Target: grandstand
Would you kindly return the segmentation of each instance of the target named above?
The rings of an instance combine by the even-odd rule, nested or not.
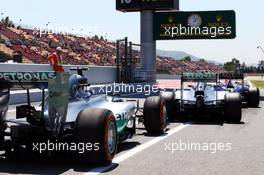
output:
[[[69,34],[66,35],[61,33],[52,33],[41,35],[37,34],[31,29],[27,29],[19,27],[9,27],[0,23],[0,52],[10,56],[11,58],[13,54],[18,53],[22,54],[24,63],[29,63],[44,64],[48,63],[47,59],[48,55],[52,53],[57,46],[61,46],[63,49],[64,64],[83,65],[114,66],[116,57],[116,43],[95,37],[86,37],[86,38]],[[211,63],[187,61],[181,61],[171,58],[157,56],[157,68],[158,72],[164,72],[172,74],[178,74],[184,72],[202,70],[207,70],[213,72],[225,71],[221,67]],[[139,52],[135,49],[133,52],[137,60],[139,60]]]

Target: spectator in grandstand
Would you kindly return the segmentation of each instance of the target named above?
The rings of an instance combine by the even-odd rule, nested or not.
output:
[[[51,66],[55,72],[64,72],[64,70],[62,62],[62,49],[61,47],[57,47],[56,50],[56,52],[52,53],[48,58],[49,61]]]

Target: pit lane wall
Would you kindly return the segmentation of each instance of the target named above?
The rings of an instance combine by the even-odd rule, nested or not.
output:
[[[88,78],[90,83],[93,84],[102,84],[111,83],[116,81],[116,67],[111,66],[113,67],[95,66],[89,66],[79,65],[80,68],[81,67],[87,67],[91,68],[90,71],[85,71],[83,72],[86,77]],[[51,71],[51,69],[49,65],[47,64],[29,64],[9,63],[0,63],[0,71],[3,72],[13,72],[18,71],[16,72],[22,71],[26,71],[24,72],[31,71]],[[77,67],[78,65],[64,65],[65,71],[68,72],[72,73],[76,73],[76,71],[70,71],[70,68],[73,67]]]
[[[90,71],[83,71],[84,75],[88,78],[89,82],[93,85],[92,87],[96,93],[97,94],[102,92],[100,92],[101,88],[100,85],[112,84],[112,83],[116,82],[116,67],[112,66],[105,67],[103,66],[85,66],[91,68]],[[0,71],[3,72],[13,72],[26,71],[24,72],[31,71],[51,71],[51,69],[49,65],[45,64],[29,64],[9,63],[0,63]],[[24,90],[18,90],[14,91],[11,91],[10,101],[10,105],[12,104],[16,104],[25,103],[26,101],[26,91]],[[32,89],[31,91],[30,89],[31,97],[30,95],[32,103],[33,102],[40,101],[41,97],[41,91],[37,89]],[[157,74],[157,79],[177,79],[181,76],[177,75],[169,75]],[[74,71],[70,71],[71,66],[72,67],[77,67],[78,65],[64,65],[65,71],[72,73],[77,73]],[[136,86],[139,84],[144,85],[149,83],[139,83],[135,84],[132,85]],[[79,65],[79,68],[80,67],[84,67],[84,65]],[[133,96],[138,96],[132,93],[134,92],[131,92]],[[109,85],[112,86],[113,88],[113,85]],[[137,95],[140,96],[142,95]]]
[[[116,81],[116,67],[92,66],[85,66],[90,68],[90,71],[83,71],[84,75],[88,78],[90,83],[95,85],[98,84],[105,84],[112,83]],[[3,72],[13,72],[26,71],[24,72],[31,71],[52,71],[49,64],[30,64],[8,63],[0,63],[0,71]],[[17,90],[15,91],[11,91],[10,96],[10,104],[14,104],[25,103],[26,101],[26,91],[24,90]],[[40,101],[41,97],[41,91],[37,89],[32,89],[31,91],[30,89],[31,97],[31,102]],[[64,65],[65,71],[68,72],[72,73],[76,73],[76,71],[70,71],[70,68],[79,66],[80,67],[86,67],[83,65]]]

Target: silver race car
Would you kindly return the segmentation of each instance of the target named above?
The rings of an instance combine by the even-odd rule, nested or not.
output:
[[[181,88],[174,91],[176,92],[161,92],[161,95],[165,101],[168,116],[169,120],[173,120],[176,118],[189,115],[202,116],[208,115],[213,116],[221,116],[225,121],[234,122],[240,122],[242,114],[242,99],[239,93],[224,91],[218,91],[218,75],[213,73],[183,73],[181,80]],[[190,83],[186,89],[184,85],[187,82]]]
[[[102,95],[95,95],[89,86],[87,78],[82,76],[82,72],[85,68],[75,68],[71,70],[77,70],[78,74],[46,72],[0,72],[0,150],[5,150],[5,156],[8,157],[15,154],[18,149],[22,147],[30,151],[34,150],[39,152],[41,148],[43,153],[53,153],[48,149],[48,145],[56,145],[59,151],[67,151],[85,163],[98,164],[109,164],[113,159],[117,149],[118,143],[132,137],[136,130],[136,117],[139,117],[139,121],[143,121],[146,131],[150,134],[158,135],[164,132],[167,124],[166,107],[161,97],[150,97],[146,99],[143,109],[139,108],[138,101],[126,101],[114,96]],[[10,88],[23,89],[27,90],[27,104],[16,107],[16,115],[12,118],[7,118],[8,107],[10,96]],[[39,107],[32,106],[30,100],[30,89],[37,88],[42,90],[42,101]]]

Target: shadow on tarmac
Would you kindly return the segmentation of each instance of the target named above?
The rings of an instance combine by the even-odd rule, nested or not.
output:
[[[188,117],[188,118],[176,120],[171,123],[180,123],[192,125],[216,125],[223,126],[225,124],[236,124],[236,125],[240,124],[242,125],[246,123],[242,121],[238,123],[239,122],[225,122],[223,119],[219,118],[202,117],[198,118],[200,117]]]
[[[118,153],[132,149],[137,146],[141,144],[139,142],[131,141],[124,141],[126,142],[119,143],[118,146],[117,153]]]
[[[59,174],[64,173],[71,169],[73,169],[73,171],[85,172],[90,171],[88,170],[93,168],[91,167],[80,165],[80,162],[78,162],[74,161],[66,155],[62,156],[53,156],[49,157],[39,156],[34,157],[24,156],[26,155],[22,156],[19,155],[11,159],[6,159],[3,157],[0,158],[0,171],[1,173],[22,174]]]
[[[17,174],[61,174],[66,172],[70,170],[70,175],[72,172],[79,173],[92,172],[96,172],[98,167],[93,166],[84,163],[80,160],[76,159],[71,155],[64,153],[55,154],[50,156],[46,155],[27,155],[26,150],[22,150],[19,154],[13,156],[12,158],[6,159],[4,153],[0,154],[0,174],[4,173]],[[119,143],[117,153],[121,153],[122,152],[133,148],[141,144],[140,143],[131,141],[125,141],[127,142]],[[120,165],[114,163],[102,168],[106,168],[106,173],[118,167]]]

